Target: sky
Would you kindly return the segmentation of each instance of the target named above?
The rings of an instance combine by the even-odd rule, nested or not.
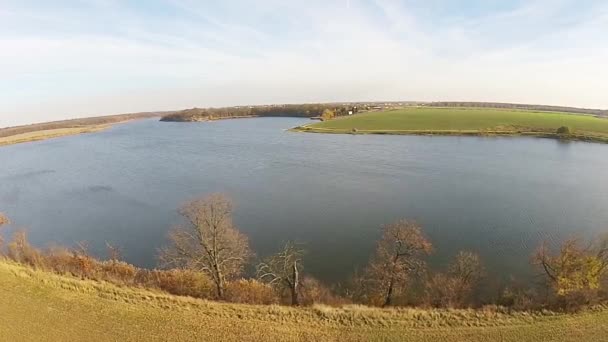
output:
[[[133,112],[254,104],[321,102],[408,100],[415,101],[486,101],[562,105],[592,108],[608,108],[608,2],[603,0],[419,0],[340,0],[332,1],[238,0],[210,1],[188,0],[104,0],[56,1],[0,0],[0,127],[70,118]]]

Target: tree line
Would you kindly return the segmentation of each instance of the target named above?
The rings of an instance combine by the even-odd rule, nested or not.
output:
[[[543,111],[558,112],[604,116],[608,116],[608,110],[596,109],[581,108],[561,106],[540,105],[507,103],[487,102],[432,102],[425,105],[432,107],[455,107],[478,108],[491,108],[514,109],[520,110]]]
[[[162,117],[160,121],[174,121],[183,122],[209,120],[236,117],[297,117],[320,117],[325,113],[331,112],[331,116],[342,116],[357,112],[357,105],[321,104],[287,104],[284,105],[246,106],[241,106],[217,108],[196,108],[188,109],[169,114]]]
[[[460,251],[443,271],[433,271],[427,266],[426,259],[434,250],[432,243],[417,223],[404,219],[383,226],[374,251],[367,265],[352,276],[347,282],[328,286],[305,273],[306,249],[301,245],[289,240],[274,254],[262,259],[256,259],[246,236],[236,228],[232,220],[232,202],[222,194],[213,194],[189,202],[180,208],[184,223],[169,231],[167,245],[159,250],[159,269],[150,270],[135,267],[121,260],[119,249],[108,243],[108,260],[98,260],[88,255],[86,244],[82,243],[75,248],[52,247],[45,250],[36,249],[29,244],[24,232],[18,232],[6,246],[0,241],[2,256],[11,260],[39,268],[80,277],[163,290],[173,294],[241,303],[305,305],[316,303],[339,305],[354,303],[383,307],[394,306],[408,306],[460,308],[494,305],[517,310],[576,310],[586,306],[603,303],[608,299],[608,238],[602,238],[586,244],[580,239],[568,239],[554,252],[543,242],[530,259],[539,271],[540,278],[526,283],[512,282],[503,286],[495,296],[480,300],[482,282],[487,275],[480,256],[470,251]],[[245,270],[248,265],[255,265],[255,271],[247,279]],[[0,226],[8,223],[8,219],[0,213]]]

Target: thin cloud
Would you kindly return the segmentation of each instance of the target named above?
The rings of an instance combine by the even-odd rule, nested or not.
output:
[[[74,7],[69,4],[39,4],[7,3],[0,12],[0,92],[0,126],[81,116],[152,110],[165,110],[189,107],[269,103],[366,100],[467,100],[524,102],[608,108],[603,88],[608,75],[608,47],[603,36],[608,30],[608,5],[600,1],[530,1],[500,9],[455,12],[451,17],[437,17],[436,7],[391,0],[322,2],[232,1],[205,5],[198,1],[173,0],[135,6],[119,1],[85,1]]]

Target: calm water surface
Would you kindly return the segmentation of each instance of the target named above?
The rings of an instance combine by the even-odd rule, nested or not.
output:
[[[502,138],[345,135],[291,133],[284,130],[307,121],[297,118],[262,118],[218,121],[211,123],[162,123],[155,120],[140,121],[116,126],[104,132],[10,146],[0,148],[0,207],[18,226],[27,228],[31,241],[40,247],[52,242],[69,245],[82,240],[89,241],[93,252],[102,256],[106,240],[122,246],[127,261],[150,267],[156,264],[156,250],[164,243],[167,230],[180,221],[175,209],[188,198],[211,192],[225,192],[235,201],[235,222],[248,235],[258,256],[264,256],[275,250],[285,239],[296,239],[307,245],[306,270],[322,279],[333,280],[344,278],[369,258],[380,225],[401,218],[415,219],[423,226],[437,248],[431,263],[438,267],[462,248],[481,253],[490,273],[529,275],[528,256],[542,238],[556,243],[572,234],[592,235],[608,230],[608,145],[529,138]]]

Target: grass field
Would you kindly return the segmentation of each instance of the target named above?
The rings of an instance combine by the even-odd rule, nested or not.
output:
[[[384,310],[357,306],[334,308],[319,306],[300,308],[227,304],[173,296],[141,289],[114,286],[110,284],[59,276],[32,269],[0,260],[0,340],[5,341],[252,341],[517,341],[608,341],[608,309],[599,309],[574,315],[517,313],[511,314],[493,311],[455,310],[389,309]]]
[[[35,141],[43,140],[65,136],[86,133],[98,132],[107,128],[111,125],[93,125],[91,126],[53,129],[37,131],[13,135],[5,137],[0,137],[0,146]]]
[[[568,126],[572,131],[570,138],[587,140],[608,141],[608,120],[586,115],[579,115],[549,112],[530,112],[526,111],[478,108],[407,108],[398,110],[379,112],[369,112],[318,123],[310,124],[295,129],[301,131],[333,133],[351,133],[355,130],[359,133],[394,134],[441,134],[470,135],[513,134],[547,136],[555,136],[556,129],[562,126]]]

